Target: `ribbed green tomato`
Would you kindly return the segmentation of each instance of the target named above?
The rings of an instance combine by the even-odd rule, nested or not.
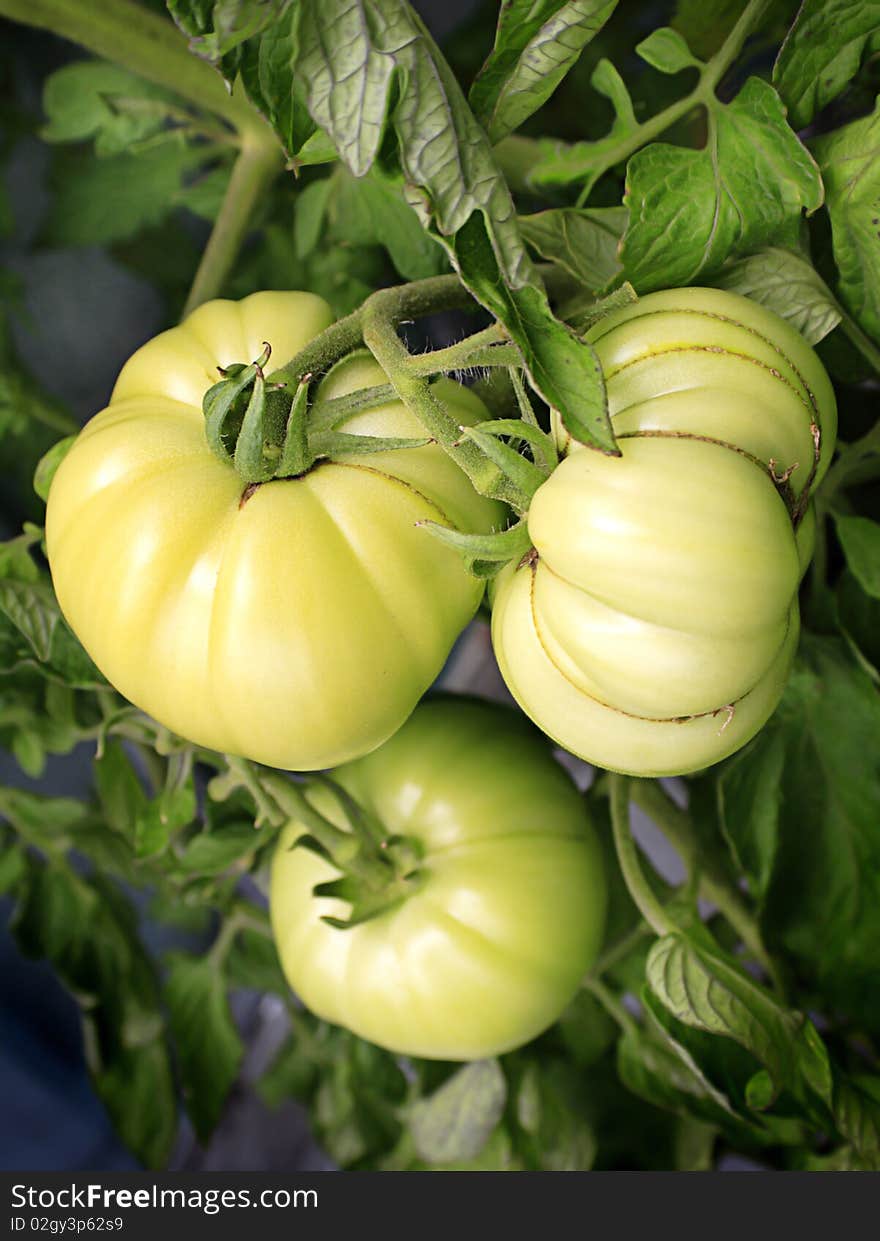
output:
[[[480,603],[481,587],[465,571],[456,554],[416,527],[425,518],[467,530],[488,530],[502,519],[499,507],[477,496],[464,475],[436,445],[319,463],[302,477],[271,481],[246,491],[236,472],[212,454],[205,438],[202,398],[223,365],[255,359],[268,340],[278,361],[288,360],[331,321],[329,307],[309,293],[263,292],[240,301],[211,301],[137,351],[122,369],[108,408],[90,421],[54,476],[47,509],[48,555],[59,603],[73,630],[109,681],[127,698],[172,730],[202,746],[242,755],[271,766],[302,770],[329,766],[372,750],[397,729],[438,674],[455,640]],[[417,437],[425,433],[400,403],[393,402],[350,421],[345,430],[366,435]],[[385,382],[380,368],[359,357],[332,371],[323,390],[329,397]],[[457,421],[471,424],[487,416],[479,401],[459,385],[444,380],[436,385]]]
[[[337,770],[333,776],[392,833],[414,838],[422,853],[419,887],[403,904],[355,927],[340,929],[321,921],[323,915],[345,918],[348,907],[338,899],[313,896],[313,887],[335,877],[332,864],[293,843],[306,829],[292,822],[282,835],[273,861],[270,899],[273,930],[285,973],[295,993],[318,1015],[392,1051],[431,1058],[465,1060],[500,1054],[530,1040],[554,1021],[570,1001],[600,948],[606,903],[606,884],[600,851],[579,793],[553,758],[545,741],[521,716],[505,708],[459,697],[426,700],[397,734],[374,753]],[[320,811],[343,825],[333,795],[317,785],[308,793]]]
[[[523,709],[557,742],[596,765],[639,775],[675,774],[700,769],[735,751],[755,734],[776,706],[784,686],[798,637],[797,586],[812,552],[814,518],[808,508],[796,530],[779,482],[789,471],[791,504],[823,474],[834,450],[836,408],[830,383],[816,355],[796,332],[766,309],[737,295],[702,288],[654,293],[599,322],[589,334],[602,362],[621,458],[605,457],[574,442],[555,424],[566,457],[533,498],[527,523],[536,554],[503,570],[494,588],[493,641],[501,672]]]

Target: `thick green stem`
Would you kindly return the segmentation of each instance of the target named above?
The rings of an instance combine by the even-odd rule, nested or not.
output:
[[[763,18],[772,0],[749,0],[739,18],[725,39],[721,47],[708,63],[702,72],[699,86],[707,96],[714,92],[727,70],[737,59],[747,39]]]
[[[363,326],[365,316],[381,310],[382,317],[394,324],[452,310],[477,309],[474,299],[455,274],[447,274],[378,290],[351,314],[333,324],[269,377],[274,382],[285,382],[294,388],[305,376],[321,376],[337,361],[364,343]],[[412,375],[434,375],[441,370],[462,368],[463,362],[471,350],[470,341],[476,339],[482,344],[495,340],[504,341],[503,331],[495,325],[447,349],[421,355],[407,355],[407,368]],[[541,264],[537,269],[550,295],[565,294],[571,279],[555,265]],[[509,365],[515,346],[505,361],[500,354],[501,345],[491,348],[490,356],[502,365]],[[439,353],[446,363],[436,367],[434,361]],[[515,365],[521,365],[521,359],[516,350]],[[486,364],[481,356],[480,365]]]
[[[409,355],[408,364],[411,373],[422,376],[466,370],[472,367],[491,365],[509,366],[521,364],[521,356],[516,346],[507,342],[507,335],[499,323],[493,325],[450,346],[420,354]]]
[[[637,846],[631,830],[629,807],[631,782],[629,778],[618,774],[611,774],[610,779],[611,816],[615,844],[619,865],[631,897],[647,923],[659,937],[672,932],[675,928],[659,900],[646,881],[639,859]]]
[[[435,277],[380,291],[369,298],[355,311],[330,326],[270,377],[273,382],[285,382],[294,388],[304,377],[322,375],[337,361],[364,343],[363,323],[367,308],[375,298],[381,297],[388,316],[395,322],[445,310],[462,309],[473,305],[473,299],[455,275]]]
[[[642,941],[651,935],[651,929],[646,922],[640,921],[630,931],[608,947],[599,958],[590,972],[590,977],[600,977],[615,967],[620,961],[625,959]]]
[[[0,0],[0,14],[32,26],[48,29],[170,91],[197,108],[204,109],[233,127],[240,149],[219,214],[187,299],[185,314],[217,295],[234,263],[250,223],[255,204],[284,165],[282,150],[271,128],[241,94],[229,94],[218,73],[188,50],[186,39],[169,20],[126,0]]]
[[[222,923],[219,931],[208,953],[208,959],[216,970],[222,968],[236,937],[243,928],[244,924],[237,912],[233,912]]]
[[[595,148],[584,156],[583,176],[589,175],[591,186],[606,172],[626,160],[642,147],[655,140],[699,105],[709,108],[716,106],[715,91],[722,78],[739,54],[746,39],[762,19],[770,0],[750,0],[717,53],[702,69],[698,82],[688,94],[626,133],[615,144],[603,140],[591,145]],[[536,189],[531,179],[534,168],[543,159],[541,141],[515,135],[504,139],[494,149],[495,157],[512,189],[527,192]]]
[[[461,427],[435,393],[427,378],[412,374],[409,367],[410,355],[397,334],[396,327],[380,295],[373,295],[365,304],[363,312],[363,339],[388,377],[397,396],[437,443],[447,451],[466,473],[481,494],[518,503],[519,495],[514,496],[507,480],[498,467],[488,460],[475,443],[461,440]]]
[[[448,348],[410,356],[411,374],[428,377],[474,367],[484,368],[488,366],[508,368],[522,363],[519,354],[514,345],[485,348],[476,353],[470,348],[464,349],[475,337]],[[309,413],[309,428],[314,432],[338,427],[355,414],[376,408],[396,399],[396,394],[390,383],[354,391],[339,397],[316,401]]]
[[[495,324],[446,349],[412,357],[396,331],[399,323],[441,311],[473,306],[473,299],[455,275],[437,277],[376,291],[359,309],[330,327],[269,378],[275,383],[284,383],[289,389],[306,378],[327,371],[335,362],[365,344],[387,376],[391,393],[406,405],[432,438],[457,462],[481,494],[510,503],[521,513],[528,506],[529,496],[504,467],[490,460],[485,450],[461,434],[462,429],[433,390],[427,376],[443,371],[488,363],[508,367],[522,362],[518,349],[506,343],[504,330]],[[348,402],[332,411],[324,409],[319,417],[321,430],[359,409]],[[386,397],[381,385],[367,393],[370,406]],[[551,290],[556,287],[557,275],[552,268],[541,269]]]
[[[358,842],[352,834],[335,826],[313,807],[301,786],[273,772],[261,771],[259,781],[263,788],[268,791],[275,803],[287,818],[302,823],[327,851],[332,856],[342,864],[355,852]]]
[[[0,15],[30,26],[46,29],[171,91],[192,104],[226,120],[241,135],[248,133],[270,139],[273,131],[241,96],[230,94],[216,71],[188,51],[186,40],[170,20],[148,10],[130,0],[0,0]]]
[[[234,165],[221,207],[192,284],[184,311],[184,317],[204,302],[217,296],[234,264],[251,222],[253,212],[259,201],[284,166],[283,154],[275,139],[267,140],[247,134],[242,137],[241,148]]]

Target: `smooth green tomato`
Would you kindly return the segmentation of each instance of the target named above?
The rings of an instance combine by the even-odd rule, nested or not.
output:
[[[314,896],[313,889],[338,874],[330,862],[295,843],[307,829],[293,821],[279,840],[272,868],[270,898],[272,925],[283,968],[292,988],[312,1012],[392,1051],[429,1058],[468,1060],[501,1054],[532,1039],[559,1017],[599,952],[604,924],[606,885],[601,853],[580,794],[552,756],[546,741],[518,713],[492,704],[460,698],[438,698],[425,701],[392,739],[368,756],[337,769],[332,776],[393,835],[411,838],[420,854],[417,888],[402,904],[370,920],[342,930],[321,920],[323,916],[346,917],[347,905],[336,897]],[[326,788],[314,784],[308,796],[323,814],[344,826],[337,801]]]

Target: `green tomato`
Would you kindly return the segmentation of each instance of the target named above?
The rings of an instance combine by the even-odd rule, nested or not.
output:
[[[439,672],[454,642],[479,605],[483,588],[466,574],[457,555],[416,526],[427,519],[471,531],[489,529],[501,521],[500,507],[477,496],[466,478],[437,446],[320,462],[302,477],[272,481],[246,491],[234,470],[211,454],[205,437],[202,399],[221,366],[257,357],[268,340],[277,360],[286,361],[331,322],[327,304],[309,293],[263,292],[237,302],[211,301],[137,351],[122,369],[108,408],[89,422],[53,478],[47,509],[47,548],[54,584],[63,614],[104,675],[130,701],[193,743],[287,769],[318,769],[370,751],[396,731]],[[392,402],[347,423],[346,431],[395,437],[425,434],[401,403]],[[378,366],[356,357],[330,374],[323,393],[331,397],[386,381]],[[459,385],[443,380],[436,387],[459,423],[475,423],[488,416],[479,401]]]
[[[424,701],[400,731],[373,754],[338,769],[333,777],[392,833],[413,838],[421,855],[418,887],[402,904],[366,922],[342,930],[323,921],[321,916],[346,917],[348,907],[340,899],[313,895],[313,888],[337,875],[331,863],[294,843],[307,830],[294,822],[282,833],[273,862],[270,899],[273,930],[284,970],[293,989],[314,1013],[392,1051],[429,1058],[468,1060],[504,1053],[536,1036],[560,1016],[599,951],[604,923],[606,884],[598,842],[587,819],[583,799],[551,754],[546,742],[520,715],[495,705],[456,697]],[[342,825],[334,795],[315,785],[308,793],[316,807]]]
[[[791,470],[791,487],[798,494],[810,479],[818,438],[820,455],[812,487],[821,481],[833,455],[837,428],[836,402],[830,380],[816,353],[792,326],[761,304],[731,292],[705,288],[684,288],[653,293],[598,321],[587,334],[603,366],[613,427],[618,436],[640,433],[698,435],[719,440],[774,466],[777,476]],[[562,451],[584,448],[567,434],[557,416],[554,423]]]
[[[831,385],[816,355],[795,331],[766,309],[737,295],[706,289],[682,289],[649,295],[597,323],[590,334],[602,362],[621,458],[605,457],[570,440],[556,421],[557,435],[566,457],[533,497],[527,520],[535,554],[501,572],[493,590],[493,644],[504,679],[524,711],[565,748],[599,766],[642,776],[678,774],[703,768],[733,752],[751,738],[774,710],[784,687],[798,637],[797,587],[812,553],[816,520],[807,506],[796,531],[778,481],[788,474],[793,499],[823,474],[834,450],[836,409]]]

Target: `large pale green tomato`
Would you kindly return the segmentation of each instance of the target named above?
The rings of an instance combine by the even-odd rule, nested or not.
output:
[[[812,553],[815,517],[807,507],[796,529],[779,482],[789,474],[791,504],[824,473],[835,446],[836,408],[830,383],[816,355],[797,333],[765,308],[738,296],[709,289],[684,289],[652,294],[600,321],[589,334],[602,362],[621,458],[605,457],[571,440],[556,421],[557,437],[566,457],[533,498],[527,521],[535,552],[522,563],[506,567],[494,586],[493,642],[501,672],[523,709],[565,748],[602,767],[642,775],[675,774],[700,769],[730,754],[752,737],[773,711],[783,690],[798,637],[797,587]]]
[[[338,899],[313,896],[313,887],[335,877],[330,863],[293,843],[306,829],[292,822],[281,837],[272,866],[270,905],[273,930],[285,973],[294,991],[314,1013],[392,1051],[431,1058],[465,1060],[504,1053],[536,1036],[556,1019],[573,996],[600,948],[606,904],[606,884],[601,855],[580,794],[552,757],[546,743],[519,714],[497,706],[457,697],[424,701],[397,735],[375,752],[336,771],[334,777],[392,833],[413,837],[421,848],[420,886],[403,904],[352,928],[340,929],[321,921],[322,915],[345,918],[348,907]],[[309,793],[321,812],[341,823],[332,795],[317,787]]]
[[[303,770],[330,766],[374,749],[398,728],[439,672],[455,639],[478,607],[482,587],[465,573],[458,556],[416,525],[428,519],[468,530],[487,530],[502,519],[498,507],[477,496],[465,477],[436,445],[319,463],[300,478],[276,480],[246,490],[235,471],[212,454],[205,438],[202,397],[218,378],[218,367],[256,358],[268,340],[279,363],[291,357],[332,320],[327,304],[309,293],[263,292],[240,301],[212,301],[135,353],[120,373],[109,407],[88,423],[53,479],[47,510],[47,547],[55,588],[64,615],[102,672],[123,695],[172,730],[207,748],[239,754],[271,766]],[[366,435],[414,437],[425,434],[402,405],[393,402],[351,421],[344,429]],[[333,396],[386,381],[377,366],[357,358],[330,373],[325,390]],[[460,386],[444,380],[437,386],[457,421],[470,424],[487,416],[480,402]]]

